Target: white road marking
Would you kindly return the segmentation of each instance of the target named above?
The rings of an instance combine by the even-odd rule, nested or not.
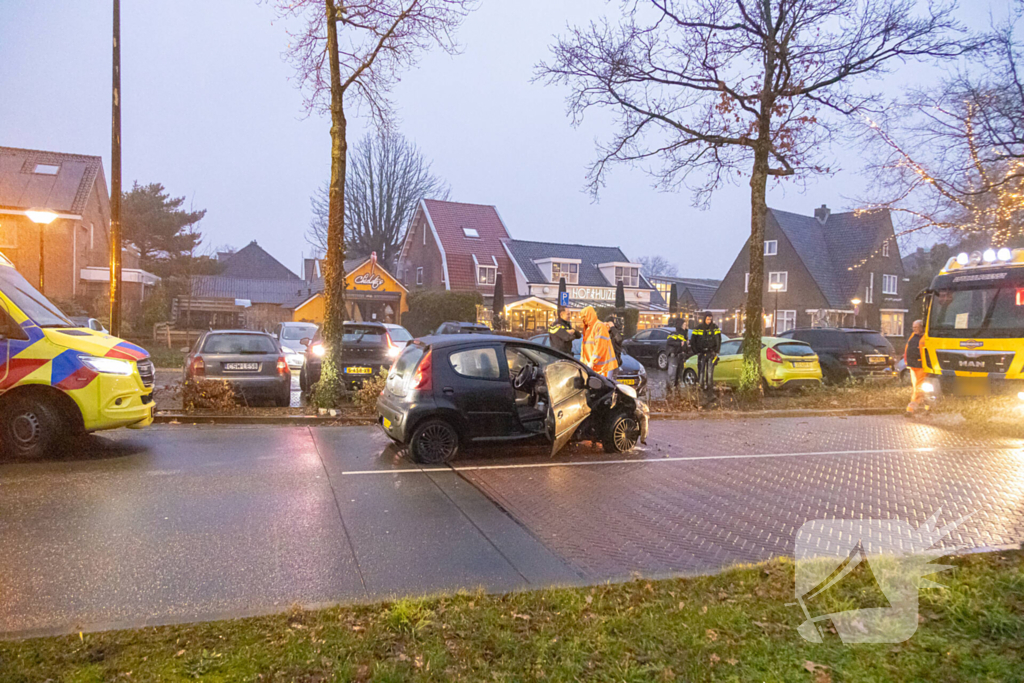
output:
[[[374,475],[486,470],[544,468],[633,464],[650,464],[692,461],[775,458],[810,456],[881,454],[900,453],[967,452],[1017,451],[1022,449],[1014,447],[920,447],[912,448],[779,453],[743,454],[735,454],[704,456],[681,456],[657,458],[600,460],[588,461],[554,462],[459,466],[386,470],[367,470],[343,472],[343,475]]]

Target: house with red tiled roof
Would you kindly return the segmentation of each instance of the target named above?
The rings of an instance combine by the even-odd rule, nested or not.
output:
[[[479,292],[488,304],[492,298],[497,275],[502,274],[503,288],[507,297],[517,296],[517,286],[514,268],[503,243],[510,235],[495,206],[426,199],[421,201],[407,231],[398,260],[397,273],[399,279],[408,290],[439,289],[464,292]]]

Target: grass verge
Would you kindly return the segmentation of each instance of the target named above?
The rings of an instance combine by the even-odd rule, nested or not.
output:
[[[936,577],[947,587],[922,589],[918,632],[904,643],[848,646],[829,633],[820,645],[803,641],[796,631],[804,616],[793,602],[793,562],[784,560],[732,569],[715,576],[492,596],[468,594],[201,624],[0,643],[0,680],[7,682],[64,681],[454,681],[788,681],[820,683],[834,681],[1024,681],[1024,554],[1014,551],[959,557],[946,562],[956,567]],[[818,607],[823,613],[846,609],[871,587],[858,577]]]

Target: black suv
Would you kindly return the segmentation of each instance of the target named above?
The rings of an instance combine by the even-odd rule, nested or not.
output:
[[[892,379],[896,377],[896,353],[891,344],[877,331],[860,328],[798,328],[781,333],[779,337],[795,339],[807,343],[818,355],[824,382],[829,383],[840,383],[848,379]]]
[[[388,369],[411,337],[403,328],[382,323],[366,322],[362,323],[346,322],[343,329],[342,348],[342,378],[349,389],[361,388],[364,380],[377,374],[383,369]],[[322,331],[318,330],[312,339],[304,339],[299,342],[306,346],[305,361],[300,373],[300,389],[306,393],[320,378],[322,359],[326,352],[322,339]]]

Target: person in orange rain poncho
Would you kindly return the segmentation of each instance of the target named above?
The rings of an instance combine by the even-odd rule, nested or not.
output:
[[[594,307],[588,306],[582,310],[581,315],[584,327],[580,361],[600,375],[609,376],[618,366],[611,337],[609,324],[599,321]]]

